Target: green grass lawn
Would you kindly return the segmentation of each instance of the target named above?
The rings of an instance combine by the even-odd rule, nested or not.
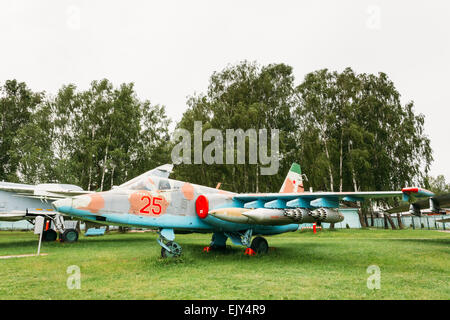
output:
[[[421,230],[350,230],[322,231],[315,235],[311,232],[295,232],[267,238],[271,248],[268,255],[251,257],[245,256],[243,247],[230,245],[226,253],[202,253],[203,247],[209,244],[211,235],[202,234],[178,235],[176,240],[183,248],[182,258],[165,260],[160,257],[160,248],[156,241],[157,236],[154,232],[121,234],[113,233],[100,237],[91,238],[80,236],[79,242],[71,244],[57,243],[43,243],[41,251],[48,256],[6,259],[0,259],[0,299],[450,299],[450,233]],[[0,235],[0,255],[14,255],[35,253],[37,249],[37,236],[30,232],[16,232],[2,231]],[[376,290],[367,289],[367,268],[372,265],[379,266],[381,273],[381,288]],[[67,289],[67,267],[77,265],[81,272],[81,289]]]

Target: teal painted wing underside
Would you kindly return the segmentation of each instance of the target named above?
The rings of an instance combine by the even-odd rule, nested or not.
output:
[[[345,200],[345,198],[350,198],[359,199],[355,201],[373,198],[380,198],[395,197],[402,196],[404,192],[398,191],[389,191],[387,192],[334,192],[294,193],[273,193],[251,194],[241,194],[234,196],[235,200],[247,201],[264,200],[270,201],[279,199],[287,201],[297,199],[303,199],[312,201],[316,199],[323,198]]]
[[[418,188],[408,188],[401,191],[386,191],[364,192],[334,192],[292,193],[272,193],[250,194],[243,194],[235,195],[233,200],[241,202],[243,207],[248,208],[296,208],[300,207],[305,208],[313,208],[326,207],[335,208],[339,207],[339,201],[347,201],[354,202],[363,201],[367,199],[374,199],[398,197],[402,197],[407,199],[411,196],[424,197],[432,196],[433,194],[426,190]]]

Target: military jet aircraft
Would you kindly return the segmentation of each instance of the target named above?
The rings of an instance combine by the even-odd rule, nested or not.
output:
[[[43,184],[33,185],[5,182],[0,182],[0,220],[5,221],[14,221],[27,220],[33,223],[34,219],[38,216],[43,216],[47,222],[44,224],[43,241],[55,241],[57,238],[57,231],[60,233],[62,241],[71,242],[78,240],[78,234],[77,230],[65,227],[63,217],[50,205],[54,200],[66,198],[66,197],[89,193],[78,186],[66,184]],[[52,221],[56,231],[50,227]]]
[[[168,178],[173,165],[164,165],[137,177],[132,180],[109,191],[96,193],[55,201],[52,205],[60,212],[80,219],[115,225],[150,228],[158,230],[162,257],[178,257],[182,251],[181,246],[174,241],[176,232],[186,232],[213,233],[211,242],[205,251],[225,249],[228,237],[235,244],[247,247],[246,254],[254,255],[268,252],[268,242],[263,236],[273,235],[297,230],[301,223],[321,222],[336,223],[345,219],[338,210],[340,200],[357,202],[370,198],[381,198],[402,196],[406,199],[412,195],[428,197],[434,195],[430,192],[419,188],[406,188],[401,191],[381,192],[304,192],[302,175],[300,165],[293,163],[279,193],[265,193],[239,194],[222,190],[170,179]]]

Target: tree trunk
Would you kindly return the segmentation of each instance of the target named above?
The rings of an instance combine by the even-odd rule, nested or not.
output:
[[[326,153],[326,155],[328,162],[328,168],[330,179],[330,191],[333,192],[334,190],[334,182],[332,173],[331,162],[326,141],[324,140],[325,149]]]
[[[399,229],[404,229],[404,228],[401,218],[401,216],[398,212],[397,214],[397,220]]]
[[[90,191],[92,179],[92,166],[90,166],[89,169],[89,175],[88,186],[87,190]]]
[[[110,187],[111,191],[113,187],[113,183],[114,175],[115,167],[113,164],[112,168],[111,177],[111,189]]]
[[[256,191],[254,192],[259,193],[259,167],[257,163],[256,166]]]
[[[358,206],[360,207],[358,211],[358,214],[360,222],[362,228],[367,228],[367,226],[364,219],[363,214],[363,210],[362,206]]]
[[[364,221],[367,228],[369,225],[368,221],[367,214],[364,214]]]
[[[109,136],[108,134],[108,139],[106,147],[105,156],[103,166],[101,182],[101,186],[100,191],[103,191],[104,181],[105,174],[107,163],[107,159],[109,147],[110,142],[111,138],[111,132],[112,128],[110,126]]]
[[[385,214],[386,218],[391,226],[392,230],[396,230],[397,229],[391,217],[389,216],[391,215]]]
[[[351,140],[349,140],[348,145],[348,150],[350,159],[351,167],[352,179],[354,187],[354,191],[357,192],[358,190],[356,179],[356,177],[354,168],[351,156]]]
[[[104,180],[106,168],[107,157],[108,153],[108,147],[107,145],[106,150],[103,166],[102,171],[102,175],[101,182],[100,191],[103,191]]]

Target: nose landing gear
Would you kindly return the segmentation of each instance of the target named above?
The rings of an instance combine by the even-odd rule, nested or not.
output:
[[[175,239],[175,235],[173,229],[161,229],[158,233],[160,237],[156,240],[162,248],[161,249],[161,257],[164,258],[173,258],[181,256],[182,250],[181,246],[177,243],[173,241]]]
[[[165,244],[165,247],[162,247],[161,250],[161,257],[164,258],[172,258],[180,256],[182,252],[182,248],[181,247],[178,243],[170,241]]]

